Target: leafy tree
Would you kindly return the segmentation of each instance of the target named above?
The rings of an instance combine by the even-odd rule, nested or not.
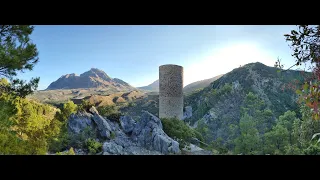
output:
[[[161,120],[163,127],[164,132],[169,136],[179,142],[180,148],[183,148],[191,142],[192,138],[197,138],[198,140],[203,141],[203,138],[201,134],[187,125],[184,121],[174,118],[162,118]]]
[[[320,112],[318,111],[318,107],[320,95],[319,87],[320,83],[319,81],[320,79],[320,25],[299,25],[296,30],[292,30],[290,34],[285,34],[286,41],[288,41],[293,51],[292,55],[295,59],[295,64],[289,68],[289,69],[295,66],[300,66],[303,64],[309,64],[309,68],[312,72],[312,76],[306,76],[305,77],[306,73],[301,73],[302,76],[305,76],[304,80],[304,84],[302,87],[298,88],[296,92],[301,96],[300,101],[314,110],[312,114],[313,119],[320,119]],[[281,65],[279,59],[274,66],[283,69],[283,65]]]
[[[279,124],[275,125],[270,132],[265,133],[265,138],[266,142],[265,149],[265,153],[270,154],[285,154],[285,148],[288,144],[289,146],[289,132],[283,125]]]
[[[45,105],[19,97],[13,96],[3,92],[0,96],[0,104],[1,108],[0,113],[0,122],[1,126],[0,135],[2,143],[4,143],[0,149],[0,154],[44,154],[47,152],[48,146],[47,140],[51,137],[57,135],[59,131],[59,127],[56,122],[57,122],[54,118],[54,109],[48,105]]]
[[[10,88],[3,88],[0,84],[0,89],[15,93],[17,95],[23,97],[33,92],[38,87],[39,78],[32,78],[29,84],[22,80],[14,78],[18,72],[25,72],[25,70],[33,70],[34,66],[38,61],[38,51],[35,44],[33,44],[29,36],[33,33],[34,27],[27,25],[0,25],[0,76],[4,77],[9,79],[12,83]]]
[[[278,124],[284,127],[288,130],[289,134],[289,141],[290,143],[294,143],[297,139],[292,139],[292,137],[291,133],[293,130],[293,126],[294,122],[296,122],[296,126],[298,126],[300,121],[300,120],[296,118],[296,113],[292,111],[288,111],[284,113],[284,115],[279,116],[279,119],[277,123]],[[298,136],[298,134],[295,134],[295,136]]]
[[[261,150],[260,144],[261,140],[259,136],[259,133],[256,127],[256,124],[252,117],[247,114],[245,114],[240,120],[239,126],[240,132],[240,136],[235,139],[235,153],[240,154],[250,155],[251,154],[259,154]]]
[[[256,115],[258,111],[262,110],[262,109],[264,106],[264,102],[256,95],[251,92],[250,92],[246,95],[242,109],[242,114],[248,113],[247,114],[252,117]]]
[[[319,143],[317,144],[312,144],[302,152],[306,155],[320,155],[320,147]]]
[[[271,128],[273,124],[273,114],[271,110],[266,108],[266,106],[263,100],[262,100],[256,95],[251,92],[249,92],[246,96],[244,100],[243,105],[241,108],[241,115],[247,114],[252,117],[253,117],[256,123],[257,127],[258,130],[260,134],[263,134]]]
[[[77,112],[77,105],[72,102],[73,101],[68,101],[67,103],[63,104],[63,106],[60,112],[57,112],[56,117],[56,118],[62,122],[64,122],[68,119],[70,115]]]
[[[55,118],[56,119],[55,124],[56,127],[59,127],[59,133],[57,133],[57,136],[53,136],[49,138],[49,151],[54,152],[58,152],[66,148],[69,144],[70,138],[67,131],[67,121],[70,115],[77,112],[77,105],[76,105],[71,101],[66,102],[68,103],[63,104],[63,105],[60,111],[56,113]]]
[[[93,139],[90,138],[86,140],[85,145],[86,149],[88,150],[89,154],[94,154],[98,153],[102,151],[102,144],[99,142]]]

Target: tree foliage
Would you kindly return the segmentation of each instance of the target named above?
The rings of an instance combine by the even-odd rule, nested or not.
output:
[[[174,139],[178,141],[181,148],[185,147],[184,146],[189,144],[192,140],[192,138],[196,138],[201,141],[203,141],[203,138],[201,134],[187,125],[184,121],[174,118],[162,118],[161,120],[163,127],[164,132],[169,136]]]
[[[235,139],[235,153],[240,154],[250,155],[254,154],[258,154],[260,150],[260,145],[261,141],[258,130],[257,130],[255,121],[254,120],[251,115],[245,114],[240,120],[239,129],[240,127],[240,135],[239,137]]]
[[[312,72],[312,76],[304,78],[304,83],[302,87],[299,87],[296,91],[300,96],[300,102],[305,104],[309,107],[313,109],[312,117],[316,120],[320,119],[320,113],[318,109],[319,102],[320,96],[320,81],[319,83],[320,77],[320,25],[299,25],[297,30],[292,30],[289,34],[285,34],[286,41],[288,41],[293,52],[292,55],[295,59],[295,64],[288,69],[294,66],[299,66],[303,64],[309,64],[309,68]],[[276,61],[275,67],[283,68],[283,65],[280,64],[280,61]]]
[[[52,137],[56,136],[59,132],[59,124],[54,118],[55,109],[48,105],[44,105],[27,99],[10,95],[11,94],[2,93],[0,96],[0,107],[1,105],[0,115],[1,119],[0,120],[1,127],[0,134],[1,139],[0,140],[3,143],[0,148],[0,154],[45,154],[48,148],[48,144],[47,140]]]
[[[24,97],[32,92],[37,89],[39,78],[33,78],[27,83],[22,80],[14,78],[18,72],[25,72],[25,70],[33,70],[34,66],[38,61],[38,51],[35,44],[33,44],[29,36],[33,33],[34,27],[27,25],[0,25],[0,76],[7,78],[11,81],[11,86],[9,89],[8,87],[4,88],[0,85],[0,89],[9,92],[13,92],[20,97]]]

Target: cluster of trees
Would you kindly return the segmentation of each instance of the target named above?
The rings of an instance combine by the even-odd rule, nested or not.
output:
[[[312,139],[315,133],[320,132],[320,121],[316,121],[312,119],[312,110],[308,107],[302,105],[300,109],[302,117],[297,117],[296,112],[290,110],[286,112],[278,118],[274,120],[272,111],[266,107],[263,101],[256,95],[252,93],[248,93],[245,99],[244,104],[241,109],[241,117],[238,123],[229,125],[229,139],[223,143],[221,138],[216,139],[215,141],[211,142],[211,149],[217,150],[222,154],[228,154],[261,155],[269,154],[276,155],[320,155],[320,145],[317,141]],[[202,127],[202,134],[204,131],[208,127]]]
[[[309,107],[302,106],[301,111],[302,117],[299,119],[294,111],[287,111],[273,122],[270,110],[265,109],[261,111],[259,109],[261,103],[257,100],[247,103],[244,108],[244,112],[240,120],[239,126],[240,136],[235,139],[235,153],[248,154],[286,154],[290,155],[295,154],[307,154],[320,153],[320,146],[316,143],[312,141],[312,137],[315,132],[320,132],[320,121],[314,121],[311,116],[312,112]],[[255,96],[251,94],[248,94],[247,98]],[[318,148],[318,152],[314,150]],[[247,111],[250,110],[253,114]],[[311,152],[310,149],[314,149]]]

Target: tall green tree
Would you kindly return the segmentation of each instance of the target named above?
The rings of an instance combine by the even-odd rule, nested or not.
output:
[[[265,137],[266,142],[264,152],[268,154],[273,154],[278,155],[285,154],[285,147],[289,145],[289,132],[283,125],[277,124],[277,125],[273,127],[271,131],[268,132],[264,135]]]
[[[240,127],[240,136],[235,139],[235,153],[240,154],[250,155],[253,154],[259,154],[261,149],[261,140],[259,136],[259,133],[256,127],[256,124],[253,118],[247,114],[245,114],[240,120],[239,129]]]
[[[296,122],[295,126],[297,126],[298,126],[300,121],[297,117],[296,119],[296,113],[292,111],[288,111],[284,113],[284,115],[279,116],[279,119],[277,123],[278,124],[284,127],[288,130],[289,134],[289,141],[292,145],[298,139],[296,139],[291,136],[294,134],[290,133],[293,131],[294,122]],[[293,135],[295,136],[295,137],[299,135],[297,134]],[[298,127],[294,127],[296,128]],[[298,129],[294,129],[296,130]]]
[[[0,25],[0,78],[3,77],[9,79],[11,82],[11,88],[6,88],[0,85],[0,91],[9,91],[21,97],[24,97],[32,92],[37,89],[40,78],[32,78],[28,83],[22,80],[15,78],[18,72],[25,72],[25,70],[33,70],[34,66],[39,60],[38,55],[38,51],[35,44],[31,41],[30,37],[35,27],[28,25]]]

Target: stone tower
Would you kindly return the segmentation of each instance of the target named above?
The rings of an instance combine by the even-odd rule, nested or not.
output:
[[[159,118],[168,118],[177,117],[178,119],[182,119],[183,117],[183,66],[169,64],[167,65],[163,65],[159,67]]]

